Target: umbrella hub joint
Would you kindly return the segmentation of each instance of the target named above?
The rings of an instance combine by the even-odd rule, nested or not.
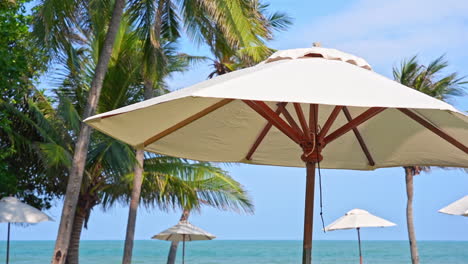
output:
[[[307,153],[302,154],[301,157],[302,160],[307,163],[315,163],[319,162],[323,160],[323,156],[320,154],[317,155],[315,152],[308,155],[305,154]]]
[[[302,153],[301,158],[305,163],[309,162],[316,163],[322,161],[323,157],[321,154],[323,144],[318,143],[316,139],[315,140],[313,139],[317,137],[313,137],[312,136],[313,140],[303,140],[300,142],[300,146],[303,151],[303,155]]]
[[[321,154],[322,153],[322,149],[324,145],[318,138],[318,136],[311,133],[310,139],[303,138],[305,139],[300,140],[299,145],[302,149],[303,153],[301,156],[302,161],[307,162],[312,162],[314,163],[322,161],[323,158]]]

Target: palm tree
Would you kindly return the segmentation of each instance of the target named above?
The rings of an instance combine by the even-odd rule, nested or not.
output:
[[[145,159],[145,174],[142,191],[143,204],[148,207],[158,207],[166,210],[172,208],[184,208],[199,209],[201,204],[225,210],[232,209],[249,211],[253,208],[251,203],[242,187],[222,170],[209,163],[193,162],[182,159],[152,154],[148,154]],[[135,157],[131,147],[98,132],[92,134],[85,175],[81,190],[73,227],[66,263],[71,264],[78,263],[79,245],[82,228],[87,226],[92,209],[101,203],[107,208],[118,202],[128,204],[132,188],[133,175],[131,171],[135,161]],[[71,101],[64,97],[60,97],[59,106],[54,110],[51,101],[46,98],[38,102],[30,101],[29,105],[32,115],[29,117],[19,114],[21,118],[32,125],[43,138],[31,144],[37,146],[36,150],[42,157],[43,163],[55,171],[69,167],[71,163],[73,140],[69,135],[75,133],[71,126],[79,124],[79,116]]]
[[[125,0],[118,0],[110,1],[113,7],[109,8],[109,1],[97,1],[67,0],[63,1],[51,0],[43,0],[35,15],[36,16],[34,30],[39,37],[38,39],[49,48],[52,54],[63,52],[68,43],[72,42],[81,44],[83,35],[91,27],[103,37],[103,41],[99,43],[100,51],[87,99],[87,103],[82,116],[86,118],[95,113],[97,107],[102,86],[109,63],[125,5]],[[181,1],[167,0],[157,0],[158,9],[154,8],[156,1],[150,0],[131,0],[128,10],[134,14],[132,22],[136,28],[141,28],[145,24],[149,26],[144,27],[151,39],[152,46],[158,47],[158,40],[152,37],[154,28],[150,26],[154,17],[154,10],[160,12],[161,23],[157,24],[165,34],[171,38],[177,38],[179,33],[179,16],[189,34],[196,38],[205,27],[204,23],[208,21],[220,25],[221,31],[230,45],[239,45],[246,46],[246,43],[257,43],[261,46],[261,41],[256,35],[254,21],[246,10],[250,9],[249,0],[236,1],[224,0],[211,1],[203,0],[185,0]],[[52,263],[63,263],[66,257],[71,229],[81,186],[91,132],[90,127],[82,122],[74,152],[73,162],[70,169],[69,178],[59,230]],[[96,29],[94,23],[97,19],[82,19],[86,18],[100,18],[108,21],[103,27]],[[137,198],[138,190],[135,190],[134,198]],[[107,11],[113,10],[112,15]],[[137,155],[141,158],[142,154]]]
[[[174,41],[180,37],[180,17],[185,25],[187,32],[195,41],[199,43],[212,41],[212,30],[216,29],[216,37],[223,40],[223,46],[227,51],[238,47],[244,47],[244,57],[258,58],[270,50],[264,45],[263,38],[268,38],[269,34],[270,21],[265,22],[265,17],[261,15],[259,8],[266,9],[267,5],[260,5],[257,0],[228,1],[200,1],[188,0],[184,1],[164,0],[155,1],[149,0],[133,0],[128,13],[133,24],[137,25],[136,34],[142,41],[143,57],[142,57],[145,88],[145,100],[152,97],[155,86],[165,74],[167,63],[164,55],[161,51],[161,43],[163,39]],[[129,211],[124,250],[123,263],[127,264],[131,262],[137,211],[143,177],[143,157],[145,152],[141,149],[136,149],[137,162],[134,169],[135,173],[132,195]],[[272,16],[272,23],[284,20],[282,16]]]
[[[265,45],[251,45],[253,44],[230,46],[221,33],[218,25],[212,24],[210,29],[203,31],[205,44],[209,46],[214,57],[212,60],[213,71],[207,76],[210,78],[240,69],[254,65],[264,60],[275,51]],[[257,0],[253,0],[249,3],[251,6],[250,11],[250,15],[255,21],[255,31],[257,35],[263,42],[269,41],[274,39],[274,32],[286,30],[292,23],[292,19],[287,14],[280,12],[274,12],[270,14],[269,4],[263,3]]]
[[[443,55],[431,62],[426,66],[419,63],[416,55],[409,60],[405,60],[401,63],[400,68],[393,68],[393,75],[395,80],[403,84],[440,100],[446,100],[453,96],[458,96],[463,94],[463,85],[468,82],[464,82],[464,77],[459,77],[456,72],[444,75],[443,71],[447,68],[448,64]],[[431,167],[414,165],[416,166],[407,166],[403,168],[405,172],[407,199],[407,206],[406,211],[408,235],[409,239],[412,264],[419,264],[419,256],[418,252],[414,225],[413,206],[414,187],[413,182],[413,177],[423,172],[429,172]]]
[[[208,163],[196,163],[185,160],[151,154],[146,156],[142,198],[145,205],[158,206],[165,209],[169,207],[199,208],[200,198],[207,204],[220,209],[232,208],[250,210],[252,206],[241,186],[220,169]],[[58,106],[55,110],[48,99],[40,107],[36,107],[34,122],[37,128],[46,137],[41,145],[41,154],[50,166],[68,168],[71,164],[71,158],[73,151],[73,141],[79,132],[80,117],[88,90],[87,85],[92,78],[91,66],[96,57],[95,53],[84,48],[76,48],[70,45],[60,60],[65,69],[60,87],[55,90]],[[79,263],[79,245],[82,228],[87,226],[92,209],[102,202],[107,208],[117,200],[128,204],[134,176],[131,172],[135,162],[135,155],[131,147],[95,131],[92,135],[85,168],[85,176],[81,188],[66,260],[68,264]],[[103,91],[97,111],[106,111],[141,100],[144,80],[139,57],[140,52],[139,39],[134,37],[125,18],[121,24],[107,75],[103,83]],[[166,68],[166,76],[173,72],[186,70],[192,57],[175,53],[175,44],[163,42],[161,49],[168,64]],[[160,91],[165,91],[164,79],[156,84]],[[90,34],[90,48],[96,47],[94,40]]]
[[[73,223],[85,166],[86,156],[91,134],[91,128],[84,123],[82,123],[78,134],[76,144],[74,148],[73,162],[70,168],[67,188],[54,252],[52,259],[52,263],[63,264],[66,259]],[[85,107],[82,115],[85,119],[95,113],[102,87],[103,82],[111,56],[115,40],[119,27],[125,4],[125,0],[115,0],[113,4],[111,17],[106,31],[104,40],[102,44],[92,80]],[[38,21],[42,22],[42,27],[45,38],[50,35],[56,38],[63,38],[56,35],[65,35],[63,40],[55,44],[60,45],[69,42],[67,38],[72,36],[65,33],[77,30],[73,26],[77,25],[82,22],[73,20],[74,16],[72,16],[80,11],[74,11],[76,7],[81,7],[86,4],[81,1],[68,0],[64,1],[45,0],[36,15]],[[66,15],[57,17],[53,15],[57,12]],[[74,25],[67,24],[66,21],[74,21]],[[58,26],[52,29],[49,25]],[[53,50],[60,46],[52,46]],[[72,34],[76,37],[80,34]],[[52,10],[57,7],[56,11]]]

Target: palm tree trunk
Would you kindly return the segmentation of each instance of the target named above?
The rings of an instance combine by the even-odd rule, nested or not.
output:
[[[87,154],[91,131],[90,127],[82,122],[75,149],[72,166],[70,170],[62,213],[53,256],[52,257],[52,264],[63,264],[66,260],[78,198],[81,186],[82,180]],[[99,56],[97,64],[89,93],[86,107],[83,114],[83,118],[87,118],[95,113],[105,75],[107,71],[115,40],[120,23],[125,4],[125,0],[115,0],[112,16],[103,46]]]
[[[131,263],[134,240],[134,237],[136,222],[137,211],[140,199],[142,181],[143,181],[144,149],[136,149],[136,157],[137,163],[134,168],[134,175],[132,191],[131,199],[130,203],[126,234],[124,249],[124,253],[122,263],[125,264],[129,264]],[[144,95],[145,99],[150,99],[153,95],[153,84],[150,80],[145,80],[144,85]]]
[[[132,194],[130,204],[125,243],[124,248],[124,254],[122,262],[124,264],[129,264],[131,263],[134,240],[134,236],[135,230],[136,220],[138,205],[140,200],[141,188],[143,177],[144,153],[144,149],[137,149],[136,153],[137,159],[137,164],[135,165],[134,172],[135,170],[134,176]],[[162,21],[163,9],[163,1],[159,1],[155,18],[154,32],[155,32],[156,47],[159,48],[160,46],[160,37]],[[153,91],[154,83],[150,80],[145,78],[144,83],[144,96],[145,100],[153,97]]]
[[[407,200],[407,206],[406,210],[407,224],[408,234],[410,246],[412,264],[419,264],[419,257],[418,253],[416,237],[415,232],[413,212],[413,200],[414,190],[413,181],[414,175],[412,167],[405,167],[406,184]]]
[[[131,262],[136,222],[137,210],[139,203],[141,190],[141,186],[143,178],[143,172],[144,150],[142,149],[136,149],[136,158],[137,164],[135,165],[134,172],[133,186],[132,191],[127,226],[125,242],[124,249],[124,253],[122,263],[125,264],[130,264]]]
[[[85,218],[83,214],[78,212],[79,208],[76,212],[73,223],[72,233],[71,235],[69,247],[68,251],[68,255],[66,260],[66,264],[78,264],[79,262],[79,249],[80,239],[84,221]]]
[[[176,256],[177,251],[179,242],[177,241],[172,241],[171,244],[168,256],[167,264],[175,264]],[[184,221],[188,220],[190,213],[190,211],[188,210],[184,210],[182,215],[180,219],[180,221]]]

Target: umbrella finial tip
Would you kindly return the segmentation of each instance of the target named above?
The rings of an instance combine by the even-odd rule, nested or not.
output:
[[[322,47],[321,42],[313,42],[313,47],[321,47],[321,45]]]

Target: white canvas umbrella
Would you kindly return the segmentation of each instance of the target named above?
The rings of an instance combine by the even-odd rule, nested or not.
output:
[[[420,165],[454,167],[468,167],[468,117],[450,105],[402,85],[374,72],[365,60],[336,50],[317,47],[313,48],[278,51],[261,64],[214,78],[184,89],[88,118],[85,122],[102,132],[140,149],[167,155],[204,161],[233,162],[285,166],[307,167],[303,254],[303,263],[311,263],[313,205],[316,163],[323,168],[369,170],[386,167]]]
[[[351,229],[357,229],[359,250],[360,264],[362,264],[363,260],[361,251],[360,228],[365,227],[386,227],[395,226],[396,224],[371,214],[367,211],[360,209],[353,209],[326,227],[325,226],[325,231],[329,231]]]
[[[6,263],[9,264],[9,255],[10,233],[10,223],[37,223],[45,221],[54,221],[49,216],[37,209],[20,201],[14,197],[5,197],[0,200],[0,222],[8,222],[7,241]]]
[[[185,253],[185,241],[210,240],[216,238],[215,236],[202,229],[191,224],[187,221],[180,221],[177,225],[165,230],[151,238],[156,239],[170,241],[182,241],[183,243],[182,259],[182,263],[184,263]]]
[[[458,215],[468,217],[468,195],[464,197],[439,210],[440,213],[443,213],[453,215]]]

